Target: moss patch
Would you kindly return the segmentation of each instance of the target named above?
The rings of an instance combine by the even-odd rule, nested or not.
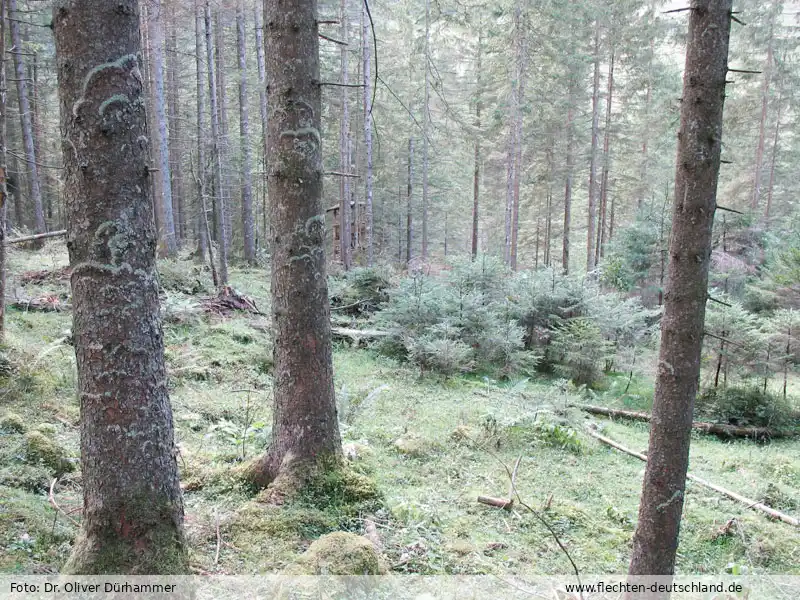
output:
[[[24,420],[19,414],[8,412],[0,420],[0,432],[7,433],[23,433],[28,430]]]
[[[74,465],[66,458],[64,450],[52,440],[39,431],[33,431],[26,434],[24,446],[25,461],[30,464],[41,464],[51,469],[55,474],[59,475],[74,470]]]
[[[316,540],[300,558],[297,563],[288,570],[291,574],[314,575],[379,575],[386,572],[386,567],[371,542],[362,536],[351,533],[338,531],[325,535]]]

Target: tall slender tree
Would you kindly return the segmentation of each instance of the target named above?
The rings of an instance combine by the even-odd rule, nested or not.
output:
[[[374,231],[373,196],[373,156],[372,123],[372,70],[371,57],[372,47],[370,41],[369,21],[365,6],[362,12],[361,34],[362,40],[363,68],[362,72],[363,80],[364,133],[366,161],[365,178],[365,203],[367,258],[367,264],[370,268],[374,263]]]
[[[244,0],[238,0],[236,18],[237,26],[238,60],[239,74],[240,136],[240,143],[242,159],[242,224],[245,261],[250,264],[255,264],[255,250],[253,204],[252,155],[250,143],[249,113],[248,108],[246,24],[244,6]]]
[[[674,205],[661,333],[661,342],[652,415],[648,456],[629,572],[630,576],[673,575],[683,506],[695,396],[698,390],[713,223],[719,170],[732,0],[691,0],[676,167]],[[656,593],[647,598],[667,598],[670,594]]]
[[[6,100],[7,96],[6,87],[5,54],[6,24],[6,0],[0,0],[0,50],[1,54],[0,59],[0,342],[4,340],[5,330],[5,297],[6,275],[6,259],[5,236],[7,224],[7,216],[8,208],[7,204],[8,192],[7,180],[8,176],[6,143],[7,109]]]
[[[588,198],[587,223],[587,272],[595,269],[595,242],[596,210],[598,201],[599,183],[597,175],[599,135],[600,89],[600,21],[595,22],[593,67],[591,141]]]
[[[421,255],[422,260],[428,260],[428,223],[429,201],[429,168],[430,120],[430,63],[431,59],[430,52],[430,0],[425,0],[425,31],[423,65],[424,79],[424,95],[422,113],[422,182]]]
[[[334,393],[331,347],[330,312],[327,288],[322,190],[323,180],[321,126],[321,100],[316,0],[267,0],[265,14],[269,87],[274,110],[269,125],[269,167],[268,180],[271,211],[272,249],[272,275],[271,284],[275,370],[274,409],[272,442],[266,454],[253,469],[254,481],[263,485],[272,482],[273,498],[278,501],[282,494],[301,485],[309,474],[327,462],[340,460],[342,450]]]
[[[59,65],[58,74],[69,250],[73,299],[73,331],[81,408],[81,454],[84,509],[80,533],[64,572],[82,574],[169,574],[186,572],[188,559],[183,532],[183,507],[178,478],[172,418],[167,387],[155,260],[156,240],[148,165],[146,114],[137,0],[63,0],[55,6],[53,22]]]

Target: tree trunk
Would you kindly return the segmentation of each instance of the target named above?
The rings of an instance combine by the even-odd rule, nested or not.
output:
[[[569,274],[570,262],[570,241],[571,219],[572,190],[575,161],[574,150],[574,126],[575,104],[578,91],[577,75],[573,71],[569,75],[569,83],[567,117],[565,129],[566,143],[566,155],[565,160],[566,166],[564,208],[564,218],[562,248],[562,268],[565,275]]]
[[[226,234],[227,213],[222,181],[220,118],[216,73],[215,68],[210,0],[206,0],[204,13],[207,67],[210,103],[212,138],[212,160],[213,184],[215,196],[214,206],[216,226],[216,234],[218,246],[219,276],[219,282],[221,286],[227,285],[228,279],[227,259],[228,249],[228,238]]]
[[[348,142],[350,130],[349,99],[348,95],[349,75],[349,65],[347,49],[347,45],[341,45],[340,54],[341,80],[341,104],[339,150],[339,172],[348,176],[350,172],[350,166]],[[343,268],[348,271],[351,267],[352,235],[352,221],[350,197],[350,178],[346,176],[339,176],[340,206],[339,214],[340,220],[340,256]],[[349,35],[348,27],[347,0],[341,0],[340,12],[342,41],[346,43]]]
[[[362,30],[363,78],[364,90],[363,94],[364,114],[364,132],[366,161],[365,188],[366,204],[365,208],[367,245],[367,266],[372,267],[374,263],[374,226],[373,203],[373,183],[372,112],[372,104],[371,55],[372,49],[370,41],[370,33],[368,17],[365,7],[362,11]]]
[[[769,92],[773,59],[773,30],[774,22],[771,21],[767,51],[767,55],[763,71],[763,79],[761,105],[761,111],[759,125],[759,132],[755,158],[753,185],[753,191],[751,199],[751,207],[754,212],[757,209],[760,201],[762,178],[762,173],[764,156],[766,135],[766,128],[769,100]]]
[[[413,139],[409,137],[408,144],[408,170],[407,193],[407,209],[406,214],[407,218],[406,229],[406,264],[410,263],[412,256],[413,228],[412,200],[413,180],[413,158],[414,154]]]
[[[674,208],[660,352],[652,414],[650,441],[637,527],[634,537],[629,576],[673,575],[688,464],[694,400],[698,389],[712,233],[720,159],[722,122],[731,16],[731,0],[692,0],[691,5],[677,159]],[[669,594],[656,593],[646,598],[668,598]]]
[[[42,198],[41,185],[35,148],[31,108],[28,93],[26,70],[22,55],[22,47],[20,31],[20,16],[17,6],[17,0],[8,0],[8,17],[14,17],[8,19],[12,45],[12,52],[15,71],[22,137],[24,146],[26,168],[28,175],[29,186],[34,212],[34,228],[36,233],[44,233],[46,229]]]
[[[255,264],[255,251],[253,209],[252,154],[251,156],[247,87],[246,33],[244,7],[243,0],[239,0],[236,13],[237,29],[239,76],[240,132],[242,159],[242,220],[245,261],[249,264]]]
[[[155,140],[153,147],[156,165],[158,170],[155,176],[159,178],[161,198],[156,204],[159,210],[159,253],[164,256],[173,256],[177,248],[173,207],[171,174],[169,159],[169,137],[167,121],[167,105],[165,96],[164,22],[164,8],[161,0],[148,0],[150,9],[147,21],[152,60],[153,98],[155,125],[151,130]]]
[[[644,126],[642,138],[642,156],[640,172],[640,182],[637,193],[637,211],[642,209],[645,196],[648,192],[649,153],[650,119],[650,115],[652,99],[653,78],[652,74],[655,42],[651,38],[650,47],[646,88],[644,114]]]
[[[148,170],[147,137],[144,83],[140,66],[141,46],[138,3],[134,0],[64,0],[56,5],[53,19],[58,70],[65,194],[68,211],[67,243],[72,271],[73,330],[81,408],[81,456],[84,503],[81,530],[63,574],[185,574],[189,564],[183,532],[183,506],[180,492],[171,409],[168,395],[155,259],[156,239]]]
[[[262,151],[262,170],[264,174],[260,180],[266,181],[266,176],[268,156],[267,150],[268,130],[268,94],[266,76],[265,58],[264,53],[264,38],[261,6],[256,6],[255,13],[256,53],[258,66],[259,80],[259,104],[261,121]],[[265,246],[268,238],[267,225],[266,221],[267,217],[267,192],[264,188],[263,201],[263,237]]]
[[[177,0],[169,0],[168,43],[167,49],[168,55],[168,93],[169,155],[171,182],[171,193],[173,201],[174,223],[176,246],[180,247],[182,242],[186,235],[186,210],[183,185],[183,170],[181,162],[182,150],[181,146],[180,89],[178,82],[178,72],[180,68],[177,39],[178,21],[176,17],[176,10]]]
[[[215,46],[217,106],[220,173],[220,178],[218,195],[222,205],[224,216],[223,230],[226,243],[226,253],[230,251],[233,235],[233,215],[232,186],[230,180],[230,144],[229,125],[227,109],[228,105],[227,100],[226,67],[224,57],[225,39],[226,35],[224,26],[221,20],[221,10],[219,6],[214,12],[214,30],[216,41]]]
[[[429,200],[429,147],[430,125],[430,20],[430,0],[425,0],[425,40],[423,62],[424,60],[424,97],[422,121],[423,125],[422,189],[422,229],[421,256],[423,261],[428,260],[428,222]]]
[[[777,101],[777,110],[774,135],[772,146],[770,170],[767,191],[767,197],[764,214],[764,219],[765,227],[769,228],[774,188],[776,159],[778,154],[779,138],[781,126],[781,121],[783,98],[782,89]]]
[[[194,0],[195,20],[195,49],[196,71],[196,125],[197,147],[197,163],[195,176],[196,182],[196,203],[197,253],[202,263],[210,243],[207,225],[208,216],[206,212],[205,199],[207,181],[206,174],[205,101],[203,64],[204,60],[203,41],[203,10],[199,0]],[[213,258],[210,261],[213,267]]]
[[[478,25],[478,31],[476,69],[476,105],[474,155],[473,194],[472,232],[471,247],[471,253],[473,260],[477,257],[478,249],[479,221],[480,166],[481,138],[482,83],[481,79],[482,69],[482,56],[483,34],[482,21]]]
[[[0,342],[4,342],[5,326],[5,298],[6,276],[6,245],[5,241],[7,222],[7,201],[8,197],[7,178],[8,177],[6,136],[7,126],[7,100],[5,63],[6,57],[5,47],[6,33],[6,0],[0,0],[0,50],[2,54],[0,58]]]
[[[600,260],[604,255],[604,249],[606,241],[607,204],[608,192],[608,181],[610,166],[610,134],[613,94],[615,55],[615,50],[612,46],[611,52],[607,88],[606,108],[603,149],[603,161],[600,191],[600,200],[598,224],[597,242],[595,252],[595,263],[598,264]]]
[[[512,270],[517,271],[518,240],[519,232],[520,184],[522,168],[523,127],[522,108],[524,93],[527,45],[526,27],[521,3],[518,3],[515,12],[517,47],[516,67],[517,91],[515,105],[514,164],[513,187],[513,199],[511,219],[511,240],[509,260],[509,264]]]
[[[256,481],[263,485],[272,481],[275,499],[279,499],[284,490],[291,491],[315,467],[341,458],[341,444],[334,393],[331,348],[330,312],[326,278],[324,209],[322,203],[321,103],[316,0],[267,0],[265,14],[269,87],[275,110],[269,123],[269,194],[271,202],[272,244],[273,255],[271,289],[273,317],[275,373],[273,436],[271,446],[256,468]]]
[[[596,210],[598,198],[597,166],[598,160],[599,130],[599,110],[600,64],[600,24],[598,20],[595,25],[594,56],[594,66],[592,96],[591,152],[590,157],[589,187],[587,221],[587,273],[595,269],[595,232]]]

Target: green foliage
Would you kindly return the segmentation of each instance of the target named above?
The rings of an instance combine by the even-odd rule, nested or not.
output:
[[[357,267],[338,276],[330,276],[329,281],[329,294],[332,307],[341,307],[346,314],[355,315],[376,312],[389,298],[388,291],[391,285],[389,274],[385,271],[377,268]]]
[[[24,419],[19,414],[8,412],[0,420],[0,432],[5,433],[24,433],[27,429]]]
[[[575,454],[582,454],[585,450],[585,445],[583,441],[576,430],[567,425],[545,420],[541,420],[536,422],[534,429],[537,439],[548,445],[566,450]]]
[[[793,408],[790,402],[781,396],[767,392],[757,387],[731,387],[711,389],[700,395],[696,401],[695,412],[701,419],[746,426],[770,427],[777,429],[781,429],[799,425],[793,413]]]
[[[607,248],[606,257],[602,265],[601,279],[604,283],[624,292],[630,291],[644,284],[653,277],[652,272],[655,266],[660,264],[659,250],[661,238],[660,223],[640,213],[637,219],[619,231]]]
[[[575,384],[591,386],[598,382],[601,376],[601,368],[612,355],[613,351],[613,344],[604,339],[601,329],[595,322],[588,318],[575,318],[556,328],[551,346],[552,352],[556,362],[555,368],[557,373],[570,380]]]
[[[65,451],[55,442],[39,431],[32,431],[25,435],[24,453],[26,462],[33,465],[40,464],[48,468],[57,475],[73,471],[75,467],[72,462],[67,459]]]

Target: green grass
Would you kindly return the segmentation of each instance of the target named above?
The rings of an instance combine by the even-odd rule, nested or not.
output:
[[[583,429],[589,418],[565,405],[578,399],[560,382],[544,379],[503,383],[480,378],[419,378],[419,370],[367,351],[338,346],[333,355],[344,442],[358,445],[352,470],[375,481],[381,497],[371,502],[302,500],[285,507],[265,507],[237,476],[243,462],[260,454],[268,441],[271,421],[271,345],[261,316],[203,314],[198,307],[200,296],[183,292],[194,277],[207,287],[207,273],[189,261],[172,261],[165,304],[165,338],[185,500],[192,565],[207,572],[252,574],[278,570],[295,563],[316,537],[337,529],[363,533],[365,518],[376,522],[388,567],[396,572],[424,573],[560,574],[570,572],[570,565],[546,529],[519,504],[508,512],[476,503],[477,495],[506,496],[509,486],[507,470],[522,456],[516,483],[522,500],[545,515],[583,573],[620,573],[627,568],[644,464],[594,441]],[[0,382],[0,418],[8,411],[19,414],[33,429],[40,423],[55,424],[55,438],[73,461],[79,457],[74,355],[62,338],[72,323],[68,313],[36,314],[10,310],[5,353],[17,370]],[[690,482],[686,502],[678,565],[681,573],[722,573],[730,562],[763,572],[800,574],[800,532]],[[698,475],[758,500],[775,484],[786,502],[800,502],[800,440],[784,440],[762,445],[697,436],[693,440],[690,469]],[[0,485],[0,572],[28,573],[57,570],[66,558],[76,528],[62,515],[55,516],[44,491]],[[620,373],[595,400],[645,410],[652,400],[652,381],[636,375],[626,397],[618,396],[628,377]],[[235,288],[255,298],[262,311],[268,312],[268,279],[265,269],[232,269],[231,280]],[[51,244],[43,253],[12,252],[12,272],[61,267],[67,258]],[[647,424],[600,420],[606,434],[637,451],[647,448]],[[57,498],[67,509],[80,505],[76,475],[68,475],[57,489]],[[14,463],[22,434],[0,432],[0,458]],[[40,286],[26,286],[25,294],[65,293],[67,282],[47,282]],[[733,517],[739,524],[722,536],[720,530]],[[223,542],[216,565],[217,525]],[[320,490],[340,489],[327,481]]]

